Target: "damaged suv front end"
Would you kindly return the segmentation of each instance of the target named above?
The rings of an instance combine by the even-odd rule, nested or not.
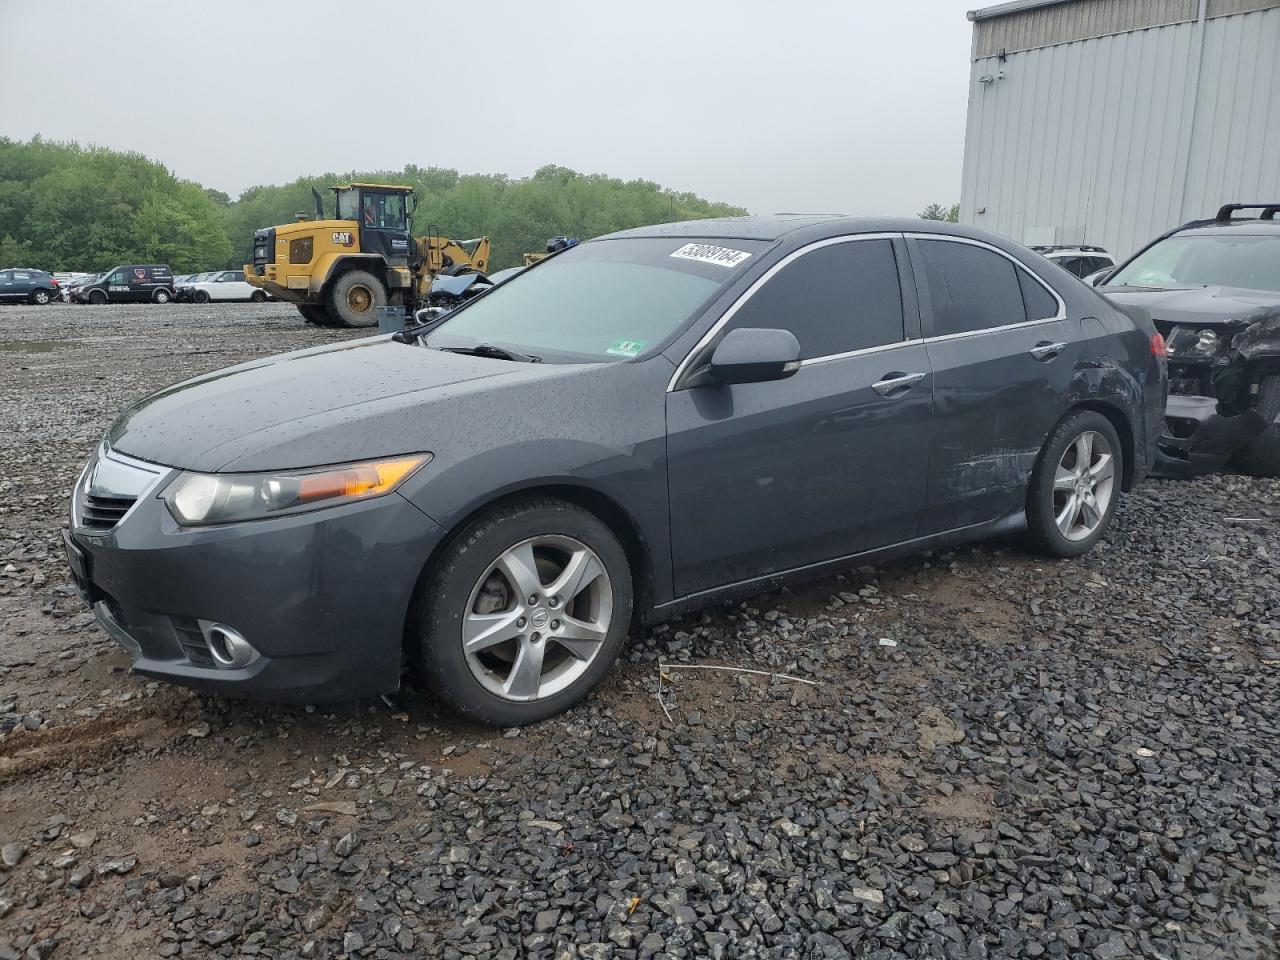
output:
[[[1163,236],[1102,281],[1097,290],[1121,307],[1146,313],[1165,339],[1169,373],[1165,431],[1160,440],[1153,475],[1178,478],[1205,474],[1228,466],[1259,475],[1280,476],[1280,221],[1237,219],[1225,207],[1218,219],[1191,224]]]

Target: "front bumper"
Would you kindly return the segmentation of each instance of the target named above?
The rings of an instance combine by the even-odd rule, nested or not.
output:
[[[1157,444],[1157,455],[1151,474],[1157,477],[1182,479],[1218,471],[1252,439],[1265,429],[1267,421],[1258,413],[1251,409],[1237,416],[1226,417],[1217,412],[1217,399],[1210,397],[1171,394],[1167,399],[1164,431]]]
[[[109,530],[90,529],[78,523],[75,507],[67,540],[71,568],[78,588],[109,635],[131,653],[134,672],[197,688],[276,701],[309,703],[352,699],[395,690],[400,682],[406,621],[418,575],[445,532],[399,494],[287,517],[202,528],[179,527],[158,495],[177,473],[170,470]],[[246,665],[224,665],[210,654],[207,631],[211,624],[226,624],[245,638],[259,655]],[[73,495],[79,502],[83,478]]]

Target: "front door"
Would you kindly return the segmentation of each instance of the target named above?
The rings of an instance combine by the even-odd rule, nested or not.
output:
[[[1024,509],[1030,475],[1049,431],[1064,412],[1064,401],[1079,348],[1079,325],[1067,319],[1059,297],[1014,258],[980,242],[934,236],[909,240],[919,286],[925,334],[934,380],[935,401],[928,510],[924,534],[1002,519]]]
[[[823,242],[789,257],[780,270],[734,307],[721,332],[741,327],[785,328],[797,335],[805,361],[791,378],[772,382],[674,389],[667,397],[668,465],[674,590],[677,597],[849,555],[915,537],[925,498],[933,387],[925,349],[919,341],[914,298],[900,283],[896,260],[906,249],[884,236]]]
[[[407,221],[406,196],[401,193],[385,193],[362,190],[361,196],[360,239],[361,252],[379,255],[391,266],[406,266],[411,252],[411,244]]]
[[[15,299],[20,295],[15,292],[15,283],[13,277],[14,271],[0,271],[0,301],[6,301]]]

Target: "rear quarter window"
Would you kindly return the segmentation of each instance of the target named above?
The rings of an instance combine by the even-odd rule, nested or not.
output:
[[[956,335],[1024,322],[1027,316],[1017,269],[1011,260],[984,247],[947,240],[916,240],[921,262],[924,282],[931,308],[934,336]]]

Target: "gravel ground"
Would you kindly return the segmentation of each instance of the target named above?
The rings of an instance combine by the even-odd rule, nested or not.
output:
[[[926,556],[709,611],[637,638],[603,690],[569,715],[524,731],[491,731],[460,724],[420,695],[316,709],[283,709],[202,696],[135,678],[73,594],[58,546],[69,490],[85,456],[120,406],[162,384],[254,356],[353,336],[304,326],[289,306],[0,307],[0,919],[0,958],[185,956],[522,958],[773,957],[962,958],[1275,957],[1280,955],[1280,750],[1280,483],[1222,475],[1185,483],[1149,482],[1122,503],[1110,537],[1082,561],[1045,562],[1007,541]],[[658,661],[778,670],[813,683],[727,672],[669,669],[658,702]]]

